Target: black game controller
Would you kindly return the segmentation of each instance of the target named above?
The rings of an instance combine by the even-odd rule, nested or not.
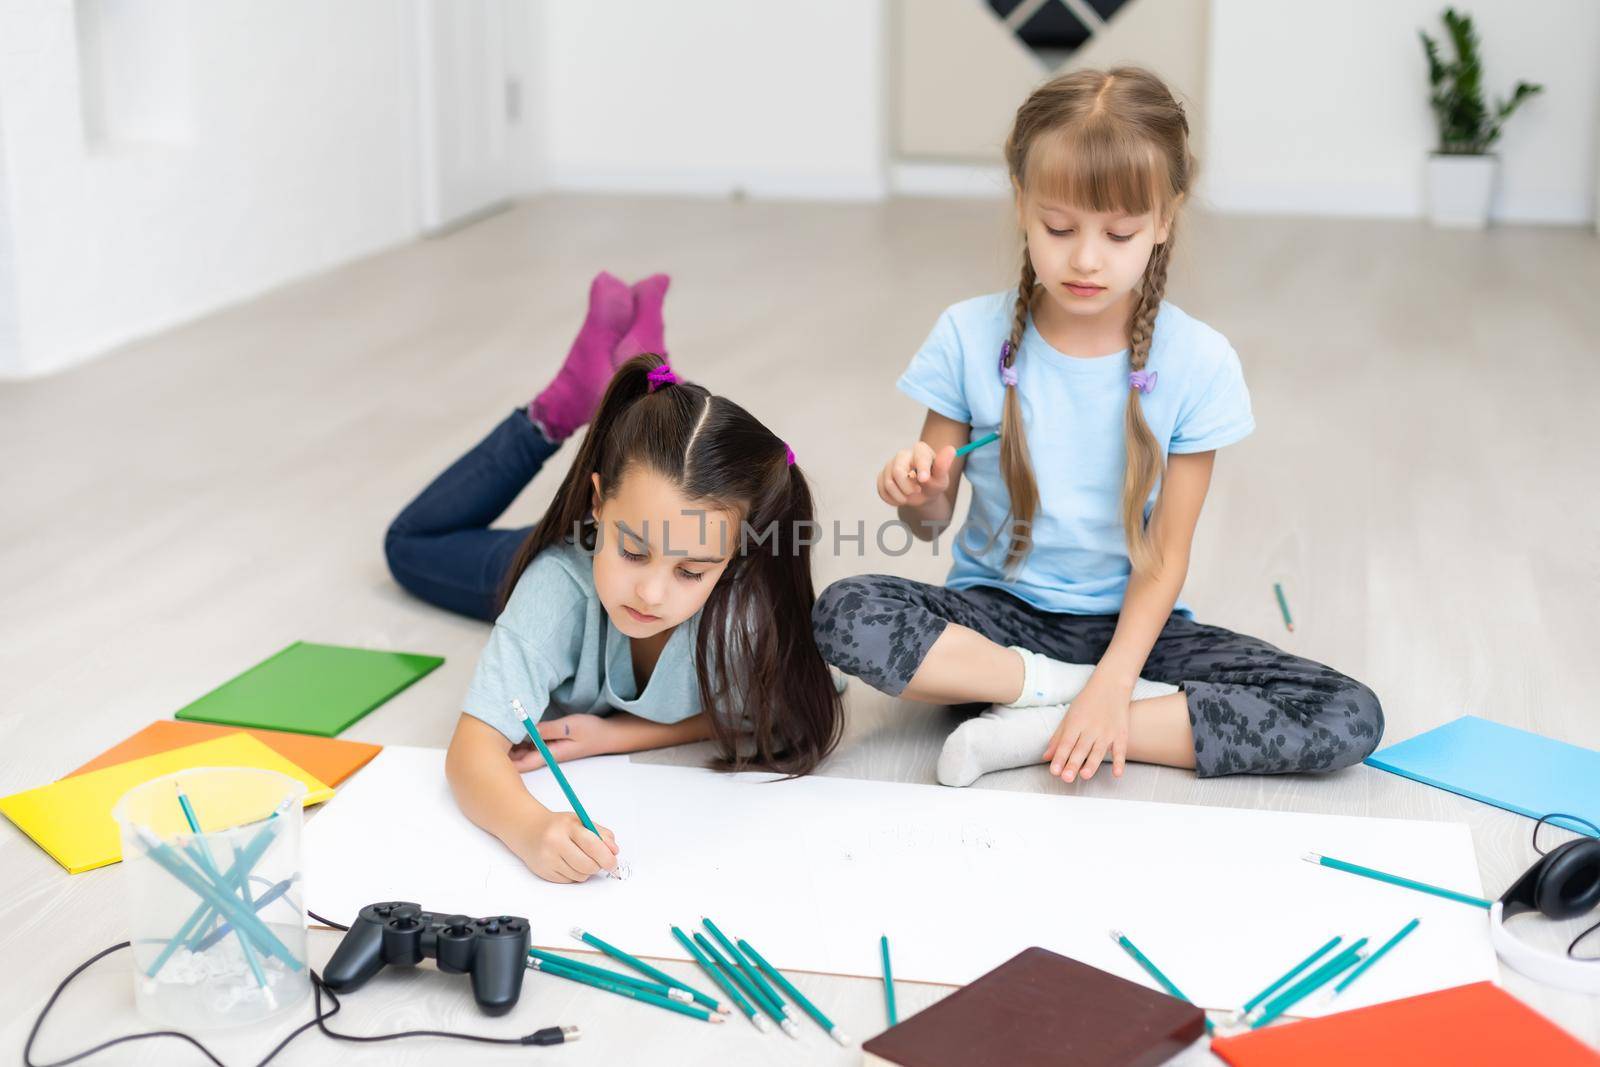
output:
[[[413,966],[425,958],[435,958],[439,970],[448,973],[470,973],[474,996],[480,1008],[491,1016],[508,1012],[519,998],[531,937],[528,919],[515,916],[498,916],[473,919],[463,915],[431,913],[412,902],[395,901],[365,905],[322,971],[322,979],[329,988],[339,993],[358,989],[386,965]]]

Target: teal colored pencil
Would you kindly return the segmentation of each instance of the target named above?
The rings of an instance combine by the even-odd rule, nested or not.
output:
[[[712,920],[703,916],[702,923],[722,947],[730,960],[744,971],[750,982],[776,1011],[780,1028],[794,1037],[798,1037],[798,1028],[788,1017],[784,1001],[755,965],[748,960]]]
[[[886,935],[880,935],[880,950],[885,998],[887,1020],[891,1027],[897,1025],[898,1019],[891,963],[889,942]]]
[[[1292,979],[1301,973],[1312,963],[1342,941],[1342,936],[1334,936],[1249,1000],[1238,1010],[1237,1015],[1242,1016],[1247,1014]]]
[[[762,1010],[783,1028],[788,1024],[784,1031],[796,1037],[798,1029],[787,1018],[781,1007],[774,1006],[761,990],[753,984],[743,969],[730,962],[703,934],[696,932],[693,937],[698,946],[737,983],[748,999]]]
[[[1192,1000],[1186,995],[1140,950],[1122,932],[1112,929],[1109,936],[1120,946],[1153,978],[1171,995],[1178,999],[1193,1004]],[[1207,1032],[1211,1032],[1215,1027],[1208,1016],[1204,1020]]]
[[[292,970],[297,971],[304,966],[256,915],[231,894],[213,885],[204,875],[184,861],[179,853],[142,827],[136,827],[135,832],[148,851],[149,856],[236,927],[246,931],[258,946],[279,959]]]
[[[1440,897],[1487,910],[1492,906],[1492,902],[1482,898],[1446,889],[1367,867],[1313,853],[1306,853],[1303,858],[1312,863]]]
[[[536,726],[525,711],[519,700],[513,698],[511,702],[514,712],[521,718],[525,728],[572,808],[586,829],[599,836],[598,830],[582,805],[563,772],[540,735]]]
[[[1267,1003],[1249,1023],[1251,1029],[1259,1028],[1273,1021],[1303,999],[1361,959],[1362,955],[1360,951],[1368,939],[1360,938],[1290,988]]]
[[[723,1022],[722,1016],[697,1005],[687,1004],[626,984],[607,980],[576,969],[566,967],[555,961],[536,958],[530,958],[527,963],[529,968],[679,1013],[701,1020],[719,1024]]]
[[[1290,632],[1294,632],[1294,627],[1284,592],[1281,583],[1274,583],[1274,589],[1277,601],[1285,623],[1286,629]]]
[[[671,929],[674,936],[703,970],[718,985],[761,1032],[770,1032],[771,1024],[757,1010],[741,992],[731,977],[721,970],[681,929],[674,925]]]
[[[1367,969],[1413,931],[1420,923],[1420,919],[1413,918],[1379,948],[1365,959],[1333,988],[1332,995],[1336,996],[1340,993]]]
[[[849,1038],[786,977],[744,939],[739,939],[736,944],[774,982],[781,986],[800,1007],[840,1045],[847,1046],[851,1043]]]
[[[1000,435],[999,431],[994,431],[957,449],[955,454],[958,458],[963,457],[973,451],[999,439]]]
[[[594,965],[580,960],[535,948],[529,948],[528,957],[569,969],[578,970],[605,981],[628,985],[649,992],[683,1002],[692,1000],[687,993],[666,985]]]
[[[639,971],[665,986],[678,989],[690,995],[692,999],[713,1010],[727,1012],[726,1008],[717,1000],[642,960],[575,926],[570,932],[576,938],[598,949],[603,953]]]
[[[154,977],[187,938],[192,945],[198,945],[206,935],[199,929],[204,921],[207,925],[215,912],[209,903],[202,903],[195,910],[146,971],[147,976]],[[269,821],[243,851],[240,857],[226,874],[230,879],[235,880],[240,877],[248,877],[248,872],[271,844],[276,825]]]
[[[195,840],[188,851],[203,873],[211,878],[219,892],[228,892],[237,885],[237,881],[226,880],[212,862],[203,842]],[[255,949],[249,936],[242,930],[235,927],[235,933],[246,963],[259,987],[266,991],[268,984]],[[189,800],[178,783],[174,781],[178,801],[186,822],[192,833],[198,837],[202,834],[198,818]],[[269,1004],[272,995],[268,992]]]

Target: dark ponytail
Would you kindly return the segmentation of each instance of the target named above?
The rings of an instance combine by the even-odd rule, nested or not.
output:
[[[617,369],[577,455],[547,511],[518,552],[506,576],[501,602],[508,600],[523,572],[544,549],[574,541],[593,548],[592,476],[598,474],[604,491],[613,491],[628,468],[646,467],[671,480],[688,500],[709,510],[726,511],[743,518],[738,547],[701,609],[695,664],[702,709],[709,713],[721,765],[732,769],[765,768],[792,775],[809,773],[835,747],[842,732],[842,702],[814,640],[810,620],[814,591],[810,569],[811,533],[816,529],[810,489],[782,441],[740,406],[693,383],[677,380],[651,391],[650,373],[666,365],[662,356],[645,353]]]
[[[703,610],[697,664],[701,692],[718,694],[719,713],[711,718],[723,766],[735,770],[758,766],[796,776],[813,770],[837,745],[843,729],[842,701],[815,640],[810,619],[815,596],[811,573],[811,546],[817,529],[811,492],[800,468],[789,461],[787,447],[778,440],[775,456],[762,462],[770,471],[762,499],[744,522],[735,574],[726,573]],[[754,751],[740,747],[739,725],[730,712],[744,710]]]

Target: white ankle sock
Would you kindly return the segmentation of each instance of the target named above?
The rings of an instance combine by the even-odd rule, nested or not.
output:
[[[941,784],[956,787],[968,786],[982,775],[994,771],[1042,763],[1044,751],[1066,711],[1066,704],[1028,706],[996,705],[957,727],[945,740],[937,765],[937,777]],[[1141,679],[1136,682],[1132,700],[1142,700],[1177,692],[1178,686]],[[1092,668],[1046,660],[1054,665],[1088,671]]]
[[[1018,708],[1066,704],[1076,697],[1087,683],[1094,670],[1093,665],[1069,663],[1052,659],[1018,646],[1010,646],[1010,650],[1021,656],[1024,667],[1024,682],[1019,696],[1005,707]]]

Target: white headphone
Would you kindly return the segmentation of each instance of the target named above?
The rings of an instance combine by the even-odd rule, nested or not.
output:
[[[1569,919],[1600,906],[1600,838],[1578,837],[1544,853],[1490,908],[1490,938],[1497,955],[1510,967],[1535,981],[1579,992],[1600,995],[1600,959],[1576,959],[1572,953],[1577,944],[1600,927],[1600,922],[1584,931],[1569,946],[1565,955],[1538,949],[1515,937],[1506,927],[1506,919],[1521,913],[1536,911],[1553,920]],[[1557,818],[1583,823],[1600,834],[1600,827],[1576,816],[1552,814],[1540,819],[1534,828],[1535,850],[1539,825]]]

